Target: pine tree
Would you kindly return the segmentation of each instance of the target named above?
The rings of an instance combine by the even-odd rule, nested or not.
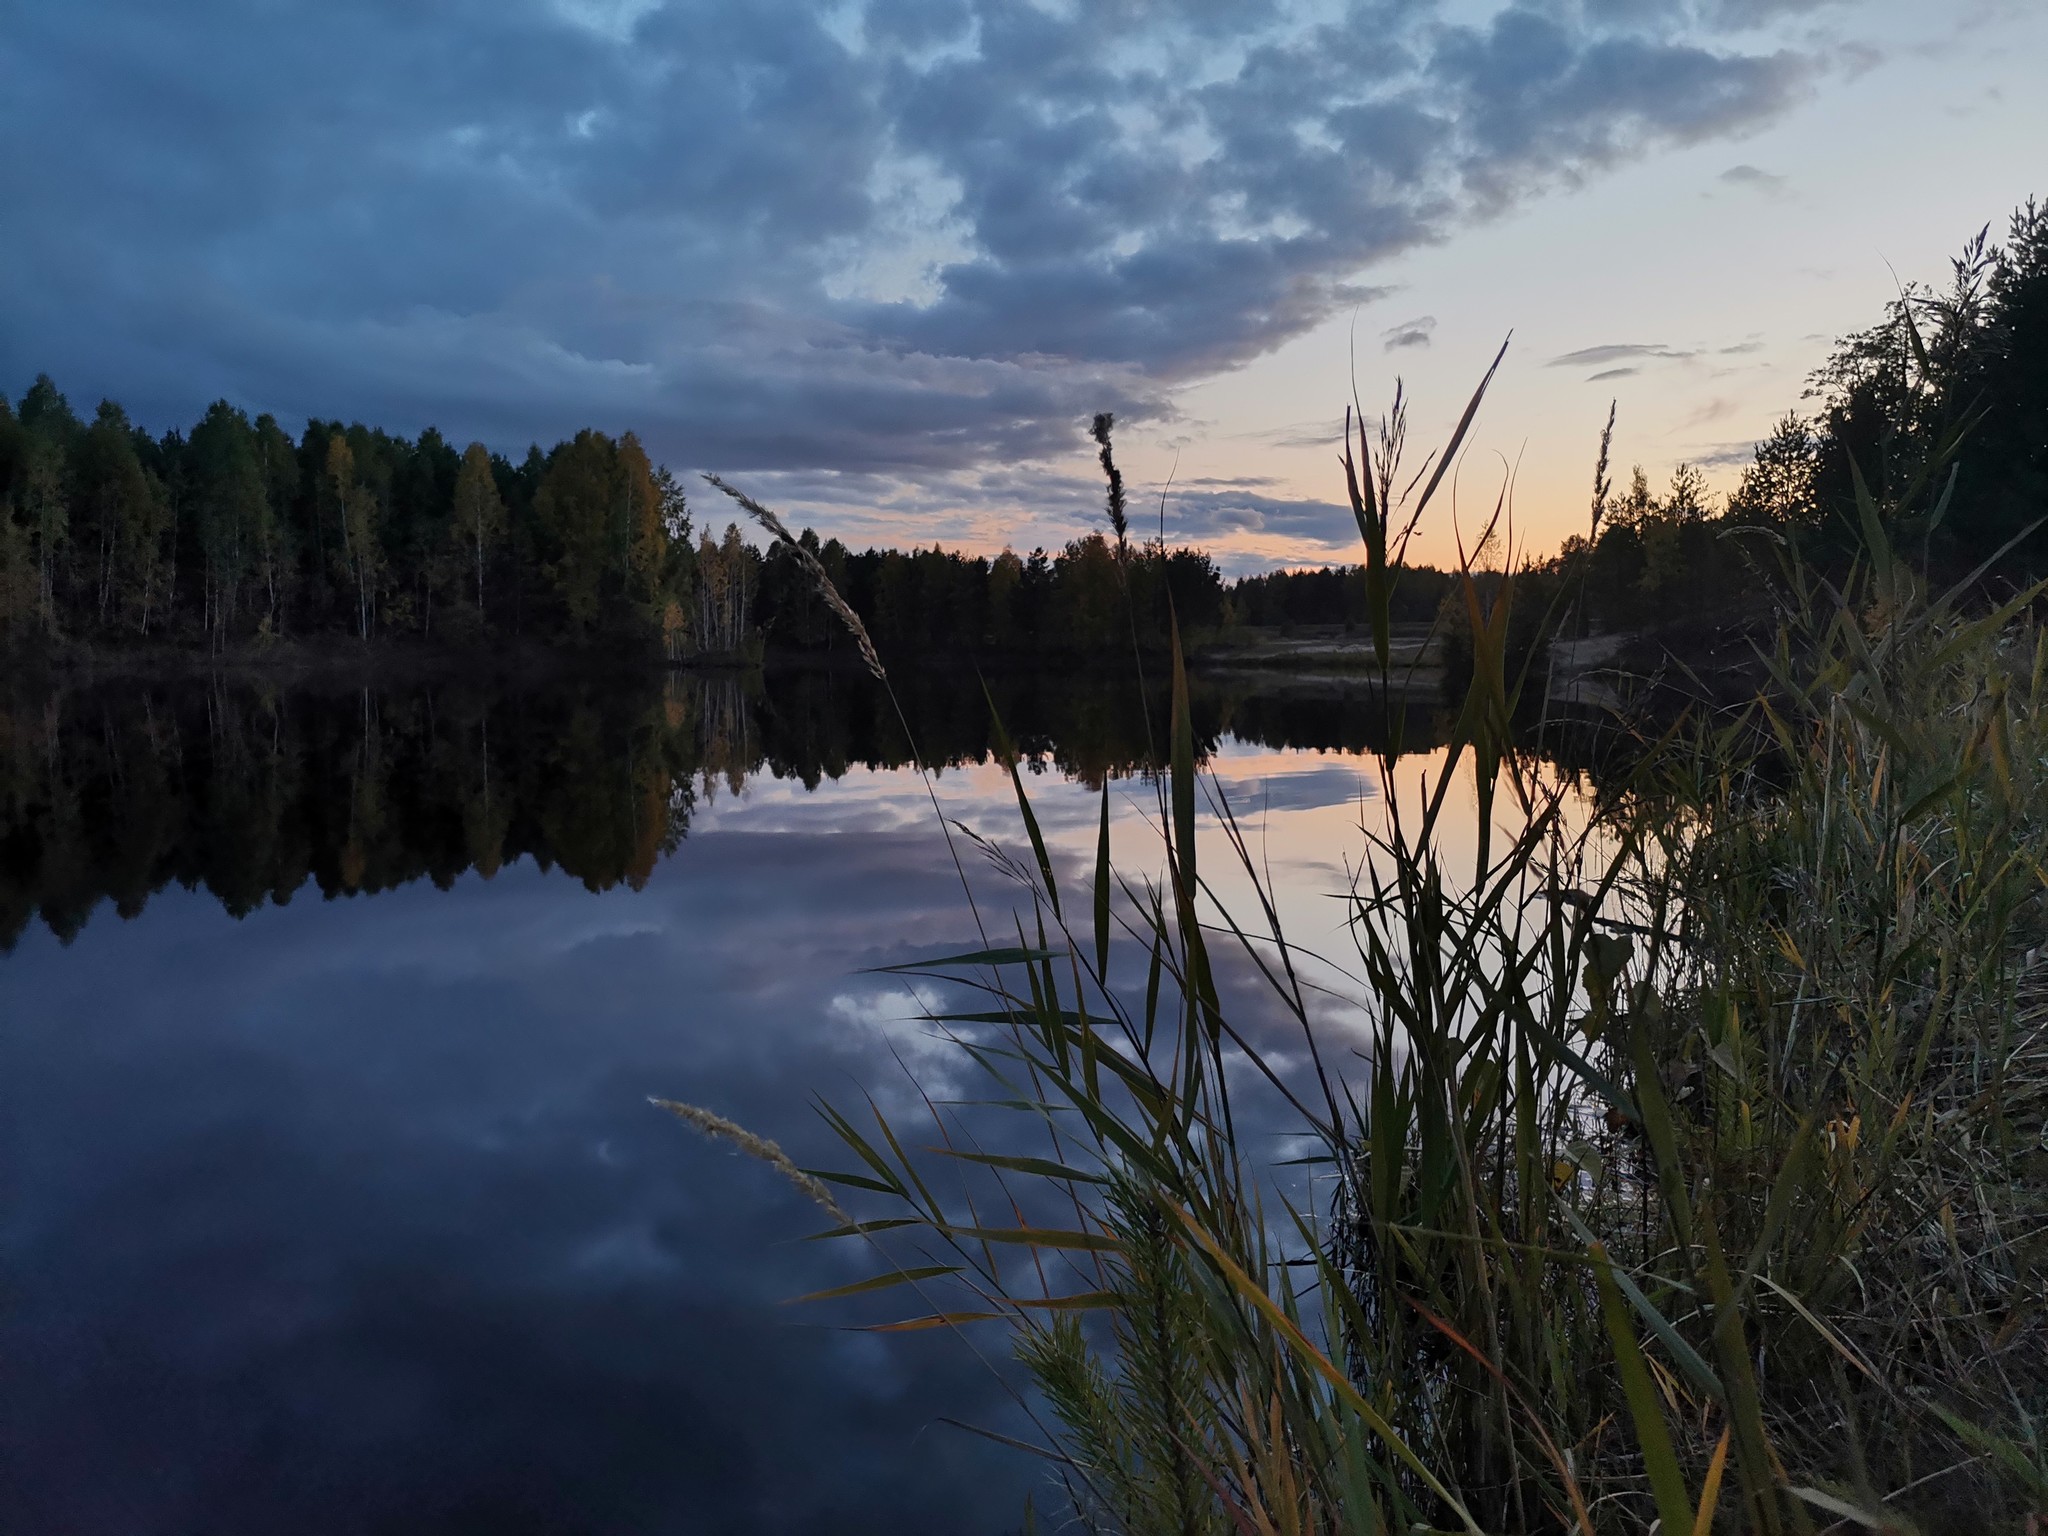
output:
[[[11,639],[25,629],[34,610],[36,582],[27,529],[17,521],[17,497],[27,452],[27,434],[4,396],[0,394],[0,633]]]
[[[1668,494],[1662,508],[1664,517],[1680,524],[1693,524],[1701,522],[1709,515],[1711,496],[1703,473],[1691,464],[1682,462],[1674,469]]]
[[[212,404],[191,435],[188,456],[192,469],[190,494],[205,576],[205,627],[217,646],[224,643],[239,610],[244,582],[262,569],[275,540],[275,521],[259,465],[254,431],[246,416],[223,399]]]
[[[544,541],[543,568],[572,633],[584,639],[596,633],[602,615],[609,558],[618,545],[613,528],[618,501],[615,470],[616,450],[603,434],[586,429],[552,453],[535,499],[534,518]],[[615,520],[623,528],[623,515]]]
[[[44,432],[30,431],[20,485],[20,502],[36,573],[36,614],[45,634],[56,635],[59,624],[56,598],[57,562],[69,536],[69,514],[63,449],[57,441]]]
[[[1753,462],[1745,468],[1736,491],[1730,495],[1726,514],[1730,522],[1776,526],[1806,526],[1817,520],[1816,489],[1816,445],[1811,425],[1796,412],[1788,412],[1774,427],[1771,435],[1756,445]]]
[[[135,448],[134,433],[122,410],[111,401],[102,401],[92,426],[82,436],[74,462],[73,501],[80,543],[90,552],[93,564],[89,587],[95,623],[103,630],[111,627],[137,608],[146,608],[161,540],[162,494],[143,468]]]

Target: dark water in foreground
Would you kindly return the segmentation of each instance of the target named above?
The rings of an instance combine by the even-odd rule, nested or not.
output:
[[[0,1531],[120,1536],[357,1532],[1000,1532],[1014,1529],[1040,1466],[940,1419],[1027,1433],[996,1375],[943,1333],[880,1336],[847,1326],[904,1314],[905,1305],[786,1307],[782,1299],[868,1272],[858,1251],[796,1241],[820,1220],[771,1174],[707,1144],[645,1103],[650,1093],[702,1102],[783,1140],[801,1161],[841,1164],[808,1099],[914,1105],[900,1062],[943,1091],[961,1063],[911,1021],[917,998],[866,970],[972,940],[956,874],[894,718],[861,679],[808,677],[490,695],[453,689],[281,696],[194,686],[0,703],[0,1353]],[[1197,714],[1219,780],[1256,807],[1281,883],[1320,901],[1356,839],[1370,706],[1354,694],[1204,685]],[[1052,679],[1001,684],[997,700],[1014,734],[1043,756],[1032,789],[1063,869],[1078,869],[1093,838],[1097,784],[1113,775],[1120,854],[1143,868],[1144,717],[1133,698]],[[911,718],[947,814],[1018,844],[1006,781],[985,763],[987,708],[971,682],[912,688]],[[1007,913],[1012,897],[976,870],[985,903]],[[1305,922],[1330,930],[1330,905],[1304,902]]]

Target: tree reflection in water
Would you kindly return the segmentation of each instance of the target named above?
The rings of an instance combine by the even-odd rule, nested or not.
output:
[[[793,671],[635,675],[523,688],[455,683],[355,689],[288,689],[222,681],[112,685],[0,698],[0,949],[9,948],[36,917],[68,941],[103,901],[130,917],[169,882],[207,890],[238,915],[313,887],[328,899],[429,878],[444,888],[470,868],[487,877],[523,856],[599,888],[640,885],[687,834],[694,806],[721,780],[733,792],[763,773],[812,787],[856,769],[906,767],[912,751],[890,702],[864,673]],[[1073,674],[1013,674],[979,681],[959,671],[934,671],[897,680],[922,765],[934,769],[987,760],[995,747],[989,700],[1034,766],[1089,783],[1150,771],[1163,730],[1164,698]],[[1205,754],[1225,735],[1266,746],[1361,751],[1381,716],[1360,684],[1267,676],[1198,680],[1193,696],[1198,745]],[[1406,745],[1424,749],[1438,739],[1432,707],[1411,709]]]

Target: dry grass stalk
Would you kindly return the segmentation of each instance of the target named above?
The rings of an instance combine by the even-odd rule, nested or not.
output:
[[[651,1097],[650,1103],[669,1112],[709,1137],[730,1143],[746,1154],[774,1168],[802,1193],[843,1224],[851,1224],[851,1218],[821,1181],[801,1168],[773,1141],[759,1136],[742,1126],[703,1107],[673,1100]]]
[[[887,682],[887,675],[863,622],[840,593],[817,557],[793,535],[778,514],[715,474],[706,474],[704,479],[737,502],[749,515],[797,558],[821,598],[836,614],[855,640],[864,664],[877,681]]]

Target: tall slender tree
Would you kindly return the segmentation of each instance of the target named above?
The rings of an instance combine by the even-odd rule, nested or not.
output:
[[[146,605],[146,598],[135,587],[148,585],[153,547],[160,533],[157,514],[160,495],[136,454],[133,430],[119,406],[103,400],[92,425],[83,433],[74,459],[72,503],[78,542],[89,552],[92,563],[88,588],[95,623],[103,630],[120,623],[128,610]]]
[[[188,451],[190,504],[198,536],[205,583],[205,627],[217,646],[224,644],[239,612],[245,583],[261,569],[275,538],[275,521],[259,465],[255,433],[246,415],[222,399],[212,404],[191,435]]]
[[[25,460],[20,478],[20,500],[36,572],[36,610],[39,623],[45,634],[55,635],[60,627],[56,597],[58,559],[69,537],[69,513],[63,448],[49,433],[31,430],[27,436]]]
[[[507,520],[505,503],[499,491],[489,452],[481,442],[472,442],[464,452],[456,484],[451,529],[463,545],[473,564],[476,607],[480,617],[486,610],[486,564],[504,539]]]
[[[343,433],[336,432],[330,438],[325,472],[328,494],[340,532],[343,567],[354,591],[358,637],[367,640],[371,630],[377,586],[382,567],[382,550],[378,535],[376,498],[357,478],[354,453]]]
[[[551,455],[534,502],[534,519],[542,539],[544,569],[572,633],[586,639],[598,630],[604,607],[608,569],[614,567],[624,521],[616,492],[616,449],[603,434],[586,429]]]

